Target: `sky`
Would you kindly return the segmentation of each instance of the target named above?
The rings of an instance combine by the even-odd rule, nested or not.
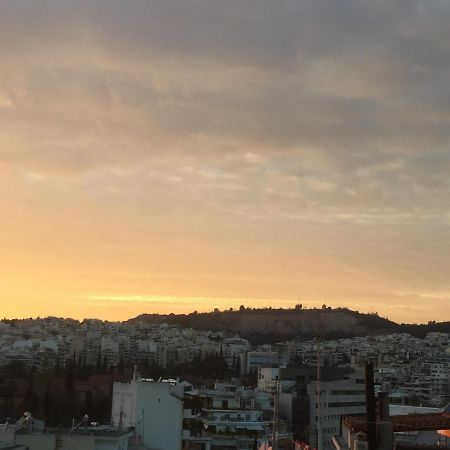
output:
[[[343,306],[380,315],[402,322],[450,321],[450,2],[446,0],[173,0],[0,0],[0,317],[57,316],[124,320],[144,312],[176,313],[245,306]]]

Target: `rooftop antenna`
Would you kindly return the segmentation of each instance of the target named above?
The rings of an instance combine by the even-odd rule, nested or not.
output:
[[[15,432],[19,431],[29,424],[33,421],[33,417],[31,413],[27,411],[25,411],[22,417],[14,424],[14,428]]]
[[[85,424],[89,422],[89,417],[88,415],[84,415],[80,422],[69,431],[68,435],[72,434],[74,432],[80,428],[81,426],[81,425]]]
[[[275,377],[274,400],[274,412],[273,419],[272,442],[272,450],[278,450],[278,439],[279,417],[279,405],[280,401],[281,379],[281,370],[282,366],[281,361],[281,350],[282,349],[278,348],[278,376]]]
[[[317,361],[316,365],[317,367],[317,375],[316,390],[317,412],[317,450],[322,450],[322,428],[321,405],[321,386],[320,382],[321,378],[321,372],[320,368],[321,364],[320,355],[320,340],[319,335],[316,337],[317,351],[316,357]]]
[[[321,315],[319,313],[318,322],[318,329],[317,334],[315,338],[317,346],[316,350],[317,350],[316,356],[317,362],[316,361],[317,371],[316,393],[317,409],[317,450],[322,450],[323,444],[322,424],[321,403],[321,365],[320,342],[320,336],[324,329]]]
[[[119,422],[118,427],[119,431],[122,431],[123,427],[123,397],[121,397],[121,404],[120,409]]]
[[[279,409],[279,405],[280,387],[281,383],[280,382],[280,370],[278,370],[279,375],[275,379],[274,403],[273,425],[272,436],[272,450],[278,450],[278,443]]]

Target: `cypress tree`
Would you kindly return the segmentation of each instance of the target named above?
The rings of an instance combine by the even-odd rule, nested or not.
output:
[[[50,385],[50,380],[48,380],[45,393],[44,395],[43,404],[43,409],[44,419],[47,427],[51,425],[51,413],[52,409],[51,406]]]
[[[103,360],[101,372],[103,374],[107,374],[108,368],[107,359],[106,354],[103,358]]]
[[[102,359],[101,350],[99,347],[99,349],[96,362],[95,371],[96,374],[100,374],[101,373],[102,365]]]

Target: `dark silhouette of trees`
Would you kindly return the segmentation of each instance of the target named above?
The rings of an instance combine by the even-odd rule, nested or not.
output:
[[[93,418],[94,414],[94,405],[93,394],[91,390],[89,390],[85,395],[84,409],[85,413],[86,414],[91,418]]]
[[[108,370],[108,368],[107,357],[105,356],[104,355],[103,360],[101,367],[101,374],[107,374]]]
[[[26,411],[36,412],[39,411],[40,400],[35,391],[34,384],[34,372],[29,373],[28,383],[25,392],[22,408]]]
[[[123,375],[125,370],[125,361],[122,355],[121,355],[118,366],[117,365],[117,370],[120,375]]]
[[[43,417],[46,424],[50,424],[52,420],[52,406],[51,397],[50,380],[48,380],[43,400]]]
[[[70,393],[74,393],[75,391],[75,367],[73,362],[71,362],[67,367],[66,369],[64,385],[66,390]]]
[[[241,364],[239,355],[235,357],[235,363],[234,372],[235,376],[239,376],[241,372]]]
[[[95,369],[95,373],[99,374],[101,373],[102,365],[102,358],[101,349],[99,349],[96,362]]]

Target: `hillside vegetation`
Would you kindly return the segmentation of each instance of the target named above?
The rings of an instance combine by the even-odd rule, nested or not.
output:
[[[430,331],[437,331],[450,332],[450,322],[437,323],[431,322],[426,325],[399,324],[374,314],[364,314],[344,308],[333,309],[325,307],[321,309],[303,309],[299,307],[292,309],[260,309],[246,308],[242,306],[239,310],[217,311],[207,313],[173,314],[166,315],[154,314],[142,314],[131,321],[142,321],[148,323],[163,323],[201,330],[224,331],[234,332],[254,343],[273,342],[292,339],[306,339],[319,335],[326,339],[386,333],[405,332],[421,337]]]

